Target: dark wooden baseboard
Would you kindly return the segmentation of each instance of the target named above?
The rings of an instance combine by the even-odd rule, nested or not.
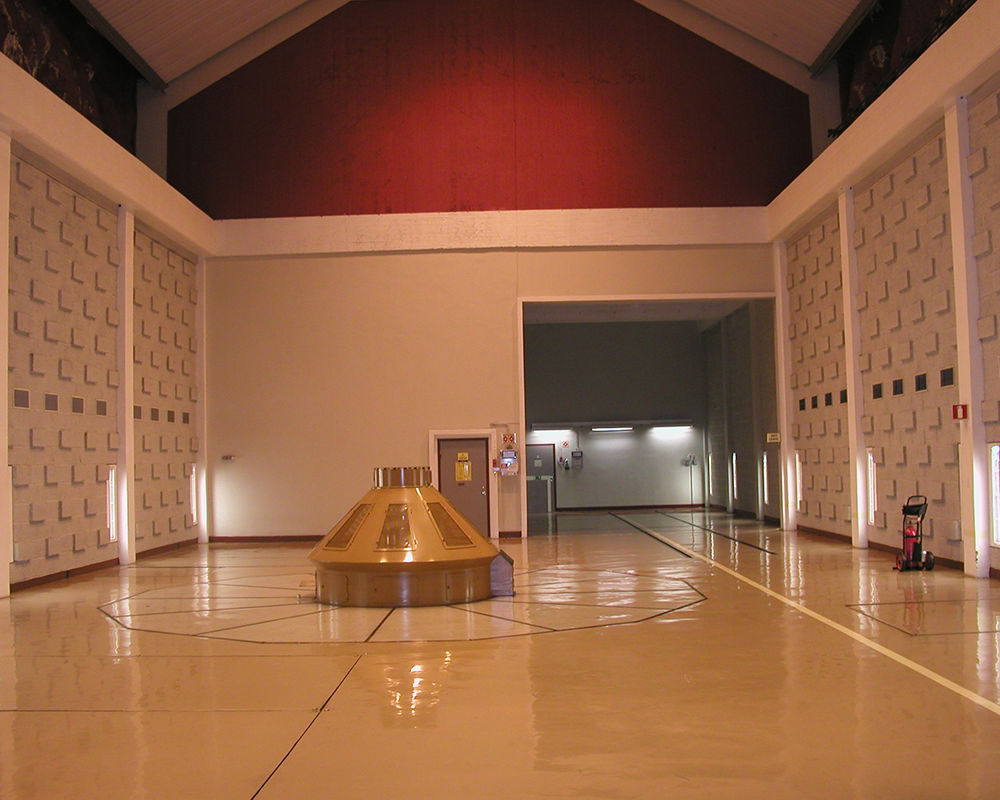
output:
[[[273,543],[296,542],[316,542],[322,539],[325,534],[300,534],[283,536],[282,535],[256,536],[210,537],[209,542],[213,544],[242,543]]]
[[[196,537],[178,542],[168,544],[145,550],[141,552],[137,552],[136,557],[137,560],[157,555],[174,550],[183,549],[198,543]]]
[[[797,531],[840,541],[851,543],[851,537],[841,533],[832,532],[801,525],[797,527]],[[944,566],[955,569],[964,570],[962,562],[953,559],[934,555],[935,566]],[[869,540],[868,549],[889,553],[899,553],[902,548]],[[990,574],[993,578],[995,570],[991,568]]]
[[[13,592],[64,579],[118,565],[118,558],[113,559],[58,572],[10,584],[10,591]]]
[[[11,592],[17,591],[52,582],[71,578],[78,575],[113,567],[120,566],[118,558],[107,560],[66,570],[62,570],[46,575],[10,584]],[[173,550],[186,548],[197,543],[198,539],[194,538],[164,545],[140,552],[136,554],[137,561],[145,558]]]
[[[701,504],[668,504],[666,505],[648,505],[626,506],[617,505],[611,506],[564,507],[557,508],[554,513],[567,512],[606,512],[610,511],[677,510],[703,509],[705,507]]]

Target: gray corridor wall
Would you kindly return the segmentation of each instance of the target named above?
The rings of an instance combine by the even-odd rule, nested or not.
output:
[[[781,505],[780,478],[780,445],[767,443],[767,433],[778,431],[777,414],[777,389],[774,355],[774,303],[769,298],[751,301],[706,330],[702,336],[706,367],[706,406],[708,415],[706,445],[711,471],[709,503],[726,508],[731,501],[733,510],[756,516],[779,517]],[[735,454],[735,477],[733,472]]]

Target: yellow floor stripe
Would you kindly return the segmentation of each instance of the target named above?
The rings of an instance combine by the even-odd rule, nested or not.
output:
[[[1000,705],[903,656],[849,628],[836,622],[781,594],[702,554],[692,550],[658,533],[635,522],[630,522],[654,538],[732,576],[767,595],[849,637],[869,648],[887,657],[993,713],[1000,716]]]

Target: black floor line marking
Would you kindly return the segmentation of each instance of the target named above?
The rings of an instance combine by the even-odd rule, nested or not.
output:
[[[313,718],[298,737],[286,753],[260,786],[256,792],[251,796],[251,800],[257,797],[271,779],[277,772],[301,741],[309,730],[318,719],[338,691],[353,671],[363,656],[358,656],[357,658],[321,706],[316,712]]]
[[[845,606],[861,616],[911,637],[930,637],[963,636],[994,635],[1000,633],[999,629],[977,630],[966,630],[939,632],[914,632],[899,624],[889,622],[864,611],[861,606],[853,605]],[[894,605],[894,603],[887,603],[882,605]],[[935,602],[948,602],[946,601],[931,601]]]
[[[220,634],[272,623],[302,618],[320,613],[315,608],[298,614],[276,617],[271,619],[242,623],[215,628],[211,628],[195,632],[180,632],[164,630],[131,624],[126,624],[121,617],[108,616],[119,626],[125,629],[133,631],[203,639],[208,638],[228,638],[217,636]]]
[[[552,632],[558,631],[559,629],[537,623],[532,623],[519,620],[509,617],[497,614],[493,614],[472,609],[468,609],[466,613],[491,619],[500,620],[527,627],[533,628],[537,628],[543,631]]]
[[[689,522],[662,511],[655,512],[666,517],[702,530],[738,543],[738,544],[748,546],[766,553],[770,555],[777,555],[779,554],[759,545],[744,541],[734,536],[730,536],[694,522]]]
[[[201,609],[192,609],[188,608],[165,611],[149,611],[133,613],[116,613],[104,612],[115,619],[134,619],[140,617],[144,617],[177,614],[191,614],[205,612],[216,612],[241,611],[298,606],[302,603],[292,601],[283,603],[271,603],[260,605],[213,607]],[[98,609],[104,611],[103,607]]]
[[[366,642],[370,642],[377,632],[381,628],[396,609],[396,607],[388,609],[381,621],[380,621],[363,641]]]
[[[652,535],[644,528],[613,512],[609,512],[609,515],[618,519],[640,532],[645,534],[664,545],[687,558],[693,558],[690,554],[668,542],[658,537]]]

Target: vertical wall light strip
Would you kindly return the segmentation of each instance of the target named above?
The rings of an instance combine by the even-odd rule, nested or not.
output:
[[[803,489],[802,460],[801,451],[796,450],[794,460],[795,479],[796,491],[796,509],[801,511],[803,500]]]
[[[710,498],[715,494],[714,469],[713,458],[712,452],[709,452],[707,458],[707,464],[708,494]]]
[[[199,483],[198,478],[199,472],[197,463],[190,464],[189,489],[190,506],[192,518],[192,525],[198,526],[200,518],[199,513]]]
[[[766,451],[762,453],[762,480],[763,502],[766,506],[770,501],[768,469],[768,456]]]
[[[875,516],[877,508],[877,478],[875,457],[874,452],[872,447],[866,448],[867,484],[867,522],[869,526],[875,526]]]
[[[737,454],[734,450],[731,454],[731,469],[732,499],[735,501],[739,499],[739,490],[737,474]]]
[[[1000,444],[993,442],[990,446],[990,490],[991,512],[991,532],[993,545],[1000,546]]]
[[[106,483],[107,503],[107,522],[109,534],[109,542],[118,542],[118,502],[117,479],[117,465],[112,464],[108,466],[108,475]]]

